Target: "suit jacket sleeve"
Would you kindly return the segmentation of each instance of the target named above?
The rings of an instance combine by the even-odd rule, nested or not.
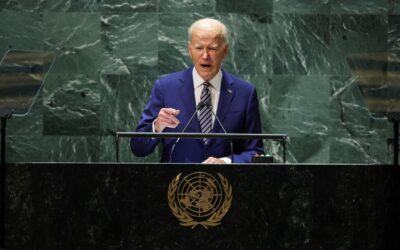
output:
[[[138,132],[153,132],[153,128],[152,126],[153,122],[156,118],[161,108],[164,107],[162,91],[160,89],[160,84],[158,80],[157,80],[154,85],[153,89],[152,89],[149,101],[142,112],[140,120],[138,125],[135,131]],[[134,155],[141,157],[146,156],[152,153],[160,140],[159,138],[141,138],[132,138],[130,142],[131,149]]]

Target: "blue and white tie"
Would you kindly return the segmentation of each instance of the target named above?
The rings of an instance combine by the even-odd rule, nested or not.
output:
[[[211,107],[207,108],[205,105],[200,111],[199,116],[200,126],[202,133],[208,133],[211,131],[212,127],[212,116]],[[206,82],[202,84],[204,85],[204,86],[201,93],[200,100],[200,101],[204,103],[204,104],[211,103],[211,97],[209,88],[210,84],[211,83]],[[206,142],[207,140],[205,137],[204,141]]]

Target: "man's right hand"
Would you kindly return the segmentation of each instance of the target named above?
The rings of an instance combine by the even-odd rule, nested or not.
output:
[[[170,128],[174,128],[178,126],[180,122],[176,117],[179,113],[181,111],[171,108],[162,108],[158,114],[154,124],[154,128],[156,132],[162,132],[166,127]]]

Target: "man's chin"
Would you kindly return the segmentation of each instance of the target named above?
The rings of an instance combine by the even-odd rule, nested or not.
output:
[[[203,80],[208,81],[209,81],[214,77],[210,74],[199,74]]]
[[[207,81],[212,79],[216,74],[214,73],[212,69],[206,69],[200,68],[200,70],[197,70],[199,75],[205,80]]]

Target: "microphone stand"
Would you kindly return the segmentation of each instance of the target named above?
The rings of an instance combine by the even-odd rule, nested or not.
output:
[[[212,108],[212,103],[211,105],[210,100],[208,100],[204,105],[211,111],[215,118],[225,134],[227,134],[227,132],[221,122],[218,117],[215,113]],[[230,143],[231,151],[231,160],[232,162],[230,163],[234,163],[234,158],[233,147],[233,143],[231,139],[229,139]]]
[[[204,102],[200,101],[197,106],[195,111],[192,115],[187,123],[181,132],[181,133],[185,132],[185,131],[195,116],[198,111],[200,110],[205,106]],[[171,163],[173,152],[177,143],[178,143],[181,138],[180,136],[174,143],[171,149],[169,160],[169,163]]]

